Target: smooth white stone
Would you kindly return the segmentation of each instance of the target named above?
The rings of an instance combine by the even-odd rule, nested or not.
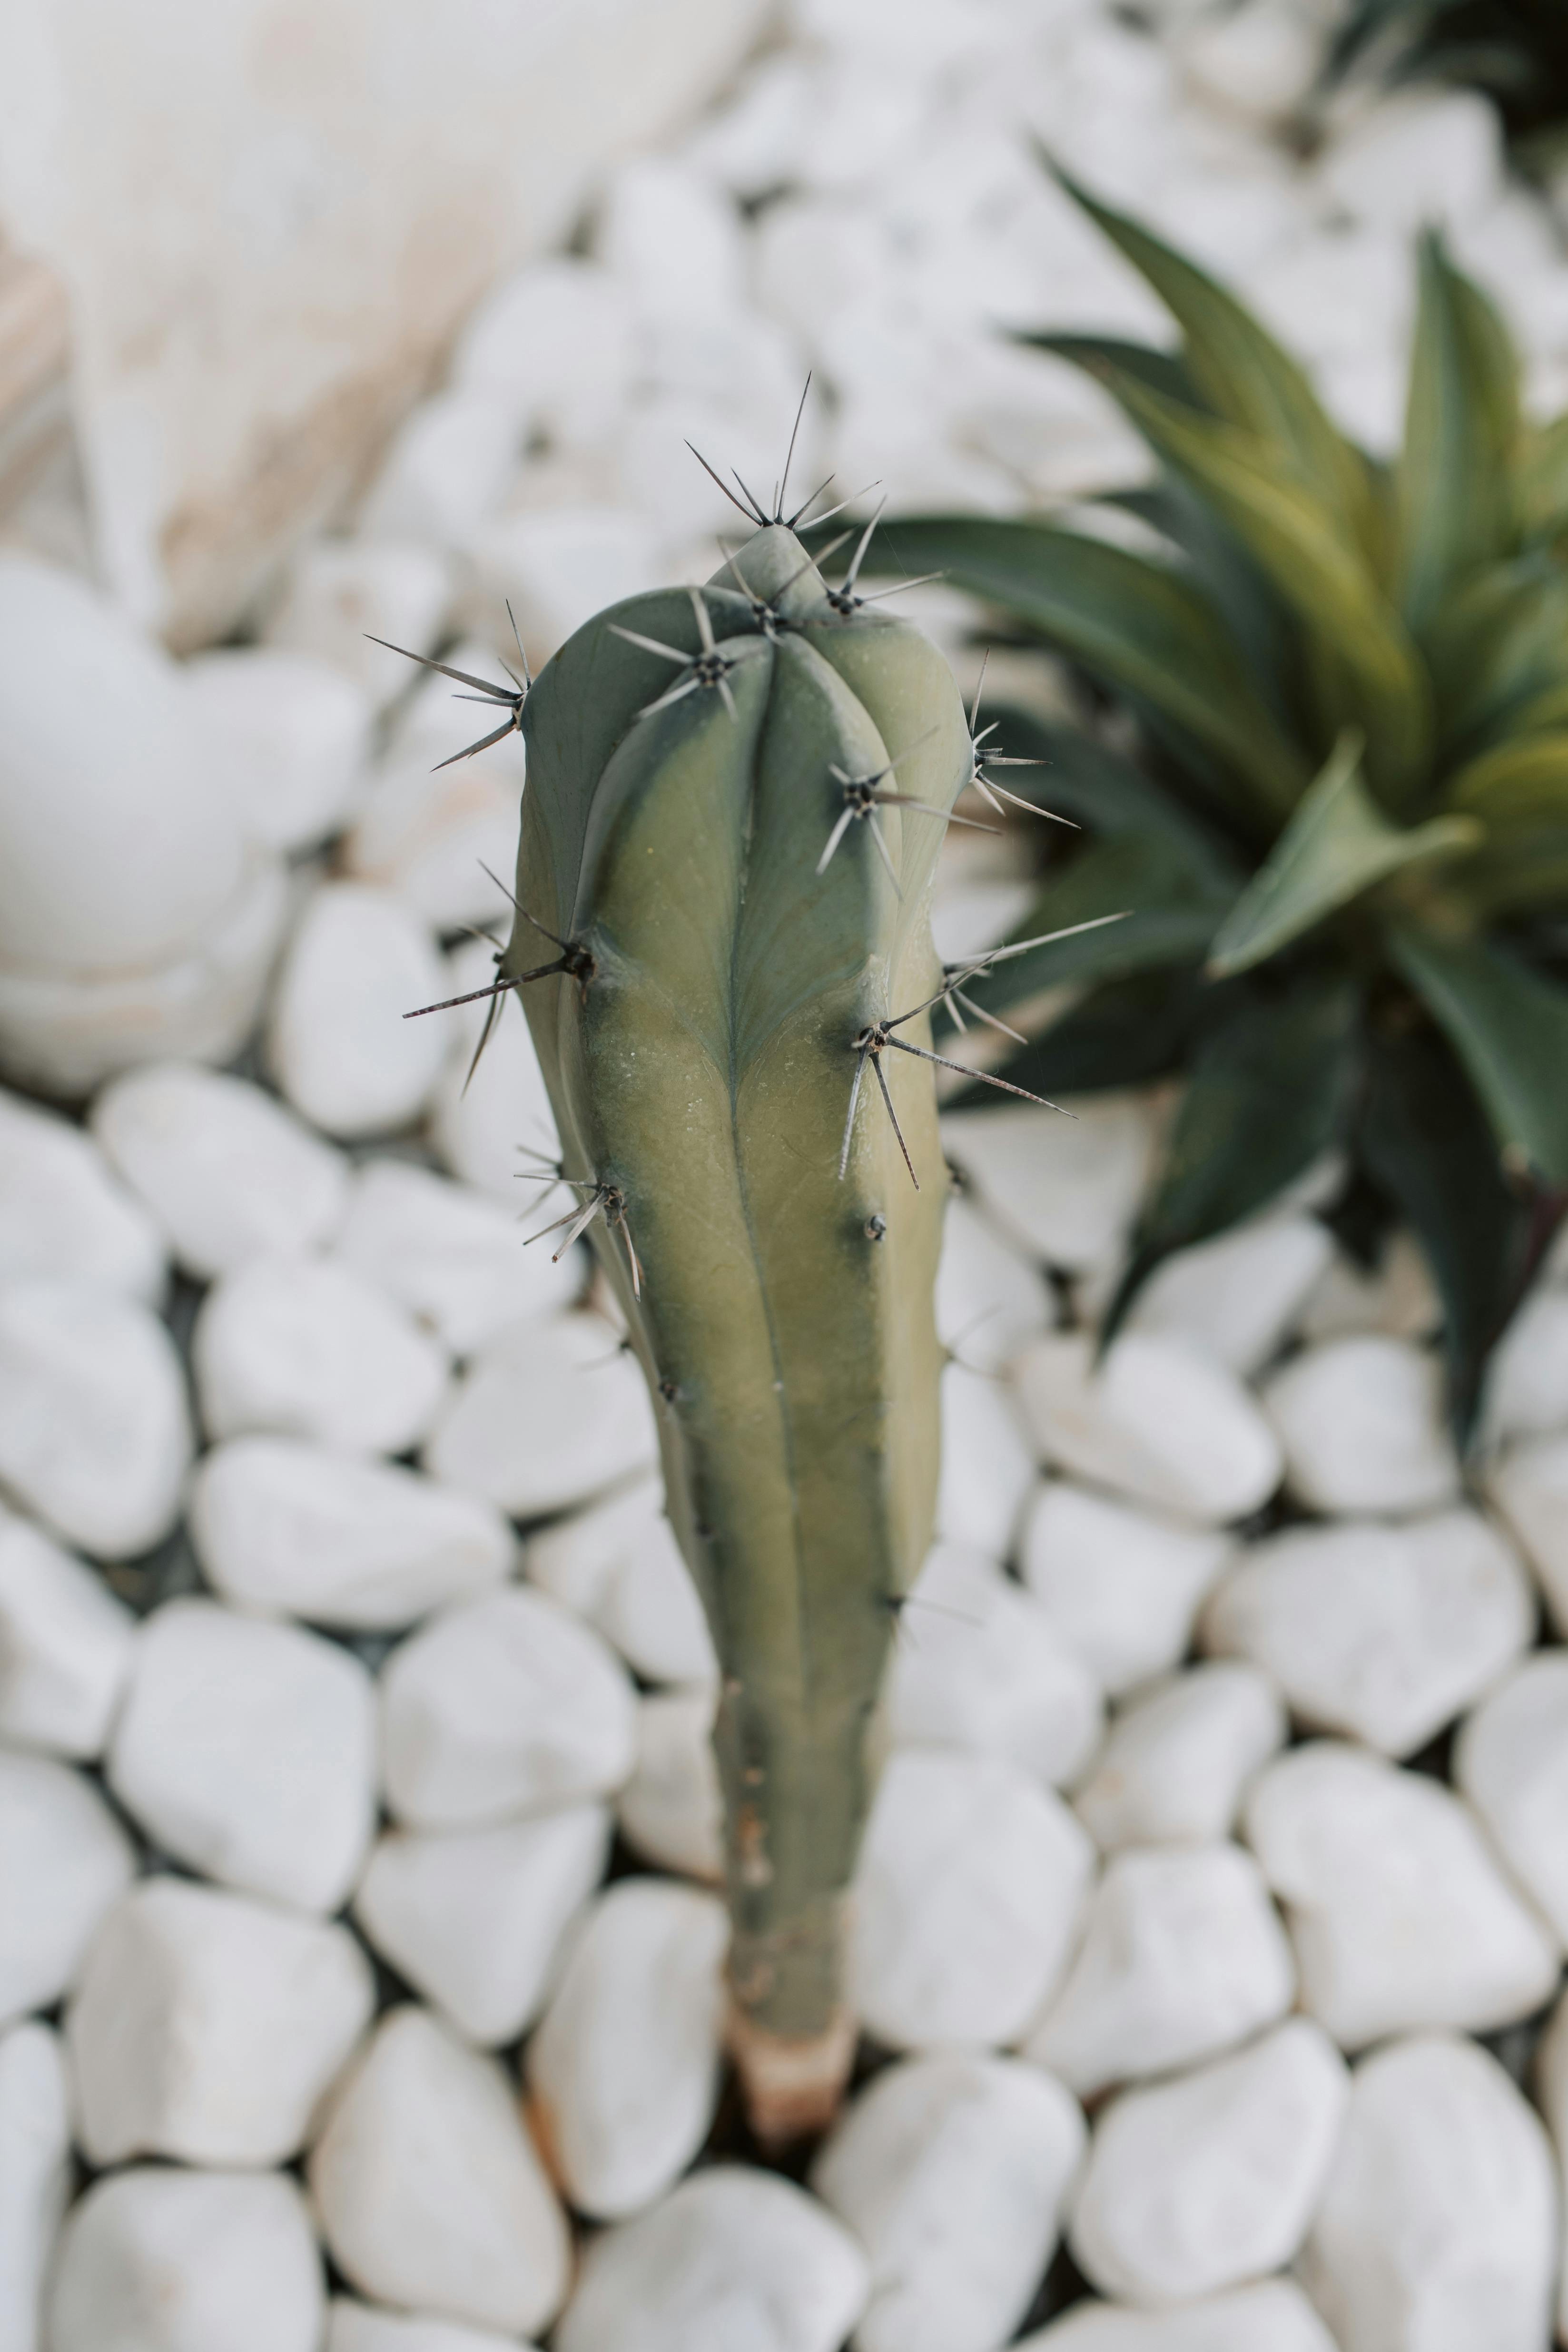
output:
[[[1137,1297],[1127,1323],[1129,1330],[1170,1333],[1201,1349],[1240,1377],[1251,1377],[1276,1354],[1294,1325],[1303,1303],[1331,1259],[1334,1245],[1327,1229],[1312,1217],[1292,1216],[1255,1223],[1172,1255],[1163,1263]]]
[[[379,1841],[354,1899],[355,1917],[371,1944],[467,2038],[483,2047],[514,2041],[534,2020],[554,1972],[564,1937],[604,1874],[610,1841],[609,1814],[601,1804],[582,1804],[540,1817],[484,1829],[432,1833],[393,1830]]]
[[[994,2352],[1016,2328],[1055,2251],[1064,2200],[1085,2148],[1086,2131],[1078,2104],[1045,2075],[1012,2060],[940,2053],[899,2062],[877,2076],[853,2102],[814,2161],[812,2189],[854,2232],[869,2260],[872,2294],[852,2339],[858,2352]]]
[[[741,220],[735,207],[700,176],[678,160],[651,156],[623,164],[608,177],[595,240],[599,259],[626,287],[638,308],[654,316],[688,315],[737,309],[743,303],[746,253]]]
[[[1026,1416],[1046,1457],[1069,1472],[1199,1524],[1216,1524],[1246,1516],[1268,1498],[1279,1480],[1281,1463],[1276,1438],[1252,1398],[1232,1373],[1183,1341],[1167,1335],[1127,1334],[1118,1339],[1097,1367],[1092,1339],[1084,1334],[1054,1334],[1037,1340],[1019,1359],[1016,1376]]]
[[[129,1688],[110,1748],[107,1772],[111,1790],[153,1844],[188,1868],[246,1893],[324,1915],[339,1909],[357,1874],[373,1833],[375,1801],[375,1736],[373,1685],[364,1668],[342,1648],[292,1626],[258,1622],[203,1598],[167,1601],[146,1620],[135,1636]]]
[[[359,796],[370,746],[373,710],[364,688],[312,655],[249,646],[205,652],[186,666],[186,694],[211,744],[214,761],[255,836],[281,850],[307,849],[336,829]]]
[[[121,1559],[148,1549],[174,1525],[194,1444],[181,1365],[167,1329],[145,1306],[112,1292],[67,1281],[15,1284],[0,1295],[0,1480],[21,1503],[68,1541],[100,1558]]]
[[[1352,2052],[1388,2034],[1436,2026],[1482,2032],[1527,2016],[1545,2000],[1558,1979],[1560,1948],[1504,1877],[1467,1810],[1442,1786],[1360,1749],[1325,1739],[1295,1749],[1264,1768],[1244,1806],[1245,1832],[1286,1913],[1300,1977],[1300,2005]]]
[[[302,2196],[292,2179],[276,2173],[200,2172],[160,2167],[138,2167],[96,2181],[68,2219],[47,2300],[49,2352],[317,2352],[325,2311],[321,2263]]]
[[[285,2162],[302,2146],[318,2105],[370,2021],[375,2004],[373,1973],[359,1946],[342,1927],[301,1920],[251,1899],[167,1878],[141,1881],[107,1916],[93,1939],[68,2011],[66,2028],[79,2138],[89,2158],[101,2167],[145,2154],[195,2164],[264,2166]]]
[[[949,1747],[1000,1756],[1049,1784],[1063,1785],[1083,1769],[1100,1734],[1104,1710],[1098,1685],[1078,1654],[1064,1642],[1047,1611],[983,1555],[943,1542],[929,1557],[898,1618],[898,1637],[884,1688],[885,1730],[894,1746]]]
[[[709,1881],[717,1881],[722,1871],[722,1799],[710,1738],[714,1695],[709,1688],[657,1692],[637,1704],[636,1765],[616,1801],[622,1836],[638,1855],[659,1867]]]
[[[1528,1441],[1512,1447],[1487,1471],[1486,1494],[1509,1528],[1541,1583],[1552,1623],[1560,1633],[1568,1632],[1568,1435]]]
[[[1367,1334],[1313,1347],[1286,1364],[1264,1387],[1263,1402],[1284,1452],[1288,1483],[1296,1496],[1310,1509],[1337,1514],[1403,1514],[1438,1509],[1458,1498],[1460,1470],[1443,1422],[1442,1370],[1436,1356],[1405,1341]]]
[[[510,399],[520,420],[571,445],[601,443],[620,422],[637,358],[630,291],[600,265],[576,257],[552,257],[532,263],[495,288],[472,313],[458,341],[450,373],[454,384]]]
[[[100,1923],[134,1875],[135,1858],[130,1841],[89,1780],[52,1759],[0,1749],[0,1886],[11,1891],[0,1910],[0,2025],[30,2011],[50,2007],[74,1983],[89,1945]]]
[[[710,1683],[717,1678],[717,1664],[701,1603],[665,1512],[662,1486],[652,1479],[531,1537],[525,1550],[524,1572],[531,1581],[593,1624],[645,1681],[678,1684]]]
[[[1284,1744],[1288,1724],[1279,1695],[1269,1677],[1248,1664],[1227,1661],[1194,1666],[1149,1688],[1116,1713],[1090,1774],[1073,1794],[1074,1808],[1105,1854],[1129,1847],[1204,1843],[1226,1837],[1235,1822],[1243,1792],[1258,1769]]]
[[[381,1158],[365,1163],[357,1175],[337,1249],[343,1261],[397,1299],[456,1356],[466,1357],[508,1325],[546,1316],[570,1305],[583,1284],[583,1258],[574,1250],[555,1265],[544,1250],[527,1250],[515,1218],[482,1194],[409,1162]]]
[[[1287,0],[1265,0],[1230,16],[1200,18],[1175,46],[1184,72],[1200,96],[1253,117],[1274,118],[1287,114],[1309,99],[1321,67],[1321,40],[1315,20]]]
[[[950,1361],[941,1377],[942,1439],[937,1517],[938,1534],[1001,1559],[1011,1551],[1023,1506],[1036,1477],[1036,1465],[1013,1392],[994,1378]]]
[[[329,2311],[325,2352],[531,2352],[514,2336],[501,2336],[437,2318],[380,2310],[337,2297]]]
[[[1037,1487],[1024,1521],[1020,1550],[1021,1575],[1068,1641],[1077,1648],[1109,1695],[1116,1696],[1172,1667],[1186,1654],[1200,1603],[1223,1569],[1231,1547],[1225,1535],[1182,1525],[1059,1479]]]
[[[1546,2124],[1556,2155],[1559,2182],[1568,2178],[1568,1997],[1559,1999],[1535,2053],[1533,2092]],[[1560,2278],[1556,2313],[1557,2341],[1568,2335],[1568,2273]],[[1560,2244],[1568,2235],[1568,2212],[1559,2200],[1557,2233]]]
[[[318,540],[306,545],[291,565],[282,595],[263,632],[268,645],[325,660],[344,672],[368,692],[378,709],[397,698],[410,683],[410,665],[372,640],[375,637],[425,655],[434,651],[450,604],[451,580],[446,558],[424,547],[372,541]]]
[[[264,1253],[305,1250],[326,1242],[342,1221],[350,1173],[344,1158],[260,1088],[231,1076],[186,1065],[162,1064],[119,1077],[98,1097],[89,1124],[107,1154],[160,1224],[181,1267],[203,1282]]]
[[[1384,94],[1377,104],[1363,111],[1326,147],[1317,171],[1325,191],[1338,206],[1390,235],[1413,234],[1425,224],[1459,226],[1482,213],[1504,188],[1504,167],[1500,124],[1494,108],[1476,90],[1426,89]]]
[[[232,1440],[204,1456],[193,1482],[189,1504],[189,1531],[205,1571],[224,1597],[245,1608],[350,1630],[393,1630],[409,1624],[437,1605],[500,1583],[513,1566],[514,1538],[501,1516],[479,1499],[395,1465],[364,1461],[292,1440],[258,1436]]]
[[[945,1153],[973,1180],[977,1194],[1002,1231],[1017,1234],[1032,1255],[1075,1273],[1085,1271],[1119,1252],[1131,1227],[1149,1176],[1155,1136],[1151,1115],[1142,1099],[1131,1096],[1080,1097],[1069,1106],[1075,1117],[1026,1107],[949,1113],[941,1123]]]
[[[631,506],[583,504],[519,509],[481,526],[469,537],[464,551],[475,576],[469,608],[511,606],[536,669],[567,637],[605,607],[659,584],[661,572],[656,538],[645,516]]]
[[[1245,1549],[1208,1599],[1200,1629],[1204,1646],[1212,1653],[1247,1658],[1274,1675],[1298,1721],[1310,1729],[1339,1731],[1397,1759],[1412,1755],[1489,1688],[1533,1639],[1537,1609],[1530,1581],[1513,1552],[1488,1522],[1471,1511],[1458,1510],[1391,1527],[1375,1523],[1288,1529]]]
[[[164,1286],[167,1263],[162,1237],[148,1213],[114,1176],[90,1138],[61,1118],[0,1090],[0,1284],[39,1278],[68,1278],[121,1292],[152,1307],[159,1304]]]
[[[1485,1698],[1461,1727],[1452,1759],[1455,1785],[1479,1817],[1493,1846],[1568,1948],[1568,1656],[1557,1649],[1526,1659]]]
[[[1013,2352],[1341,2352],[1299,2287],[1287,2279],[1277,2279],[1195,2301],[1170,2312],[1139,2312],[1095,2302],[1082,2302],[1043,2330],[1017,2342]]]
[[[81,1760],[96,1759],[105,1744],[129,1668],[134,1621],[98,1574],[26,1521],[0,1515],[0,1739]]]
[[[192,1336],[193,1364],[203,1424],[215,1440],[257,1431],[300,1436],[350,1452],[401,1454],[426,1431],[446,1391],[448,1370],[446,1353],[372,1282],[342,1264],[310,1258],[256,1259],[217,1281],[202,1305]]]
[[[668,2189],[690,2164],[707,2137],[718,2095],[725,1998],[722,1967],[731,1932],[724,1906],[717,1897],[660,1879],[623,1878],[602,1895],[574,1930],[550,2001],[528,2047],[526,2074],[531,2117],[555,2176],[574,2207],[595,2221],[615,2221],[638,2211]]]
[[[1441,1327],[1442,1308],[1426,1260],[1411,1234],[1401,1227],[1390,1236],[1377,1267],[1369,1274],[1347,1255],[1337,1252],[1305,1303],[1299,1326],[1301,1338],[1311,1344],[1371,1333],[1414,1340],[1430,1339]]]
[[[1017,2039],[1048,2000],[1067,1964],[1081,1927],[1094,1862],[1089,1840],[1058,1798],[1003,1760],[943,1749],[900,1749],[890,1757],[872,1808],[857,1873],[850,1974],[851,2000],[868,2033],[892,2049],[995,2047]]]
[[[733,2346],[742,2352],[837,2352],[864,2307],[868,2284],[866,2260],[849,2234],[815,2200],[774,2175],[731,2165],[700,2170],[650,2210],[607,2230],[588,2245],[572,2297],[552,2339],[555,2352],[696,2352],[699,2347]]]
[[[335,1137],[356,1138],[399,1129],[419,1115],[432,1093],[447,1051],[437,1016],[416,1022],[403,1016],[445,995],[445,967],[425,926],[394,894],[355,882],[326,884],[308,898],[288,947],[274,989],[267,1037],[268,1066],[286,1098],[313,1125]]]
[[[1091,1898],[1083,1937],[1065,1981],[1023,2045],[1024,2052],[1087,2099],[1119,2083],[1191,2065],[1227,2049],[1286,2013],[1292,2002],[1296,1974],[1290,1949],[1257,1864],[1234,1844],[1128,1851],[1113,1856]]]
[[[1356,2067],[1344,2130],[1300,2263],[1302,2281],[1346,2352],[1539,2352],[1550,2337],[1559,2231],[1560,2187],[1542,2126],[1493,2057],[1472,2042],[1430,2034],[1379,2050]]]
[[[432,1139],[447,1170],[465,1182],[503,1202],[513,1219],[528,1218],[521,1241],[551,1221],[534,1213],[543,1186],[521,1181],[559,1157],[560,1144],[545,1084],[521,1005],[512,1011],[504,1003],[476,1067],[473,1058],[487,1020],[489,1002],[472,1003],[431,1019],[443,1023],[449,1055],[437,1087],[430,1125]],[[447,998],[485,986],[495,978],[492,950],[482,940],[474,940],[447,959],[441,995]],[[562,1238],[558,1234],[528,1252],[548,1265]],[[575,1268],[579,1254],[574,1249],[561,1262]]]
[[[469,391],[447,391],[427,399],[405,419],[393,441],[361,510],[358,526],[361,538],[453,548],[501,501],[521,453],[520,421],[513,400]]]
[[[70,2185],[70,2125],[65,2062],[58,2035],[41,2022],[26,2021],[0,2036],[0,2342],[11,2352],[39,2352],[42,2288]]]
[[[592,1313],[575,1313],[508,1328],[479,1352],[424,1446],[422,1459],[433,1475],[492,1502],[518,1519],[535,1518],[576,1506],[654,1463],[658,1455],[655,1424],[640,1370],[606,1322]]]
[[[569,2275],[570,2242],[564,2219],[518,2114],[512,2087],[497,2063],[466,2048],[425,2011],[405,2006],[388,2014],[337,2096],[309,2161],[309,2181],[330,2252],[348,2280],[368,2296],[504,2332],[531,2332],[546,2325],[561,2305]]]
[[[1306,2018],[1284,2022],[1247,2049],[1165,2083],[1121,2094],[1100,2116],[1068,2235],[1075,2261],[1100,2292],[1156,2307],[1212,2293],[1283,2266],[1297,2252],[1313,2215],[1332,2160],[1350,2096],[1350,2074],[1325,2034]]]
[[[510,927],[510,910],[491,876],[509,872],[516,862],[519,782],[498,755],[500,746],[437,772],[439,762],[478,739],[473,726],[483,726],[484,705],[474,703],[468,715],[447,716],[432,758],[428,750],[397,755],[378,772],[342,851],[344,869],[353,878],[390,891],[436,931],[449,931],[468,924]],[[428,1016],[449,1034],[450,1012]],[[487,651],[479,656],[486,675],[495,667]]]
[[[512,1816],[547,1811],[613,1792],[629,1776],[636,1753],[635,1687],[613,1653],[594,1633],[544,1595],[514,1588],[448,1610],[399,1649],[381,1677],[384,1774],[388,1803],[409,1826],[429,1829],[482,1825]]]
[[[1044,1280],[1029,1261],[1003,1239],[976,1207],[961,1196],[950,1200],[946,1207],[936,1289],[937,1326],[942,1343],[977,1370],[993,1373],[1003,1369],[1028,1339],[1050,1328],[1055,1318],[1052,1300]]]
[[[1489,1361],[1482,1411],[1482,1433],[1489,1444],[1545,1435],[1568,1429],[1568,1290],[1542,1287],[1533,1292],[1512,1319]]]

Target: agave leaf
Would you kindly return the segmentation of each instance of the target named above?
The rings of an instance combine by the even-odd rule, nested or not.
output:
[[[1227,1016],[1205,1032],[1193,1059],[1191,1079],[1171,1135],[1161,1175],[1135,1236],[1131,1258],[1104,1325],[1103,1337],[1110,1339],[1152,1271],[1172,1252],[1216,1235],[1267,1204],[1336,1139],[1345,1113],[1356,1063],[1361,1000],[1355,987],[1339,972],[1300,976],[1285,994],[1241,992]]]
[[[1568,901],[1568,818],[1554,822],[1521,823],[1504,828],[1464,867],[1458,893],[1467,907],[1481,918],[1493,919],[1541,909],[1560,912]]]
[[[1394,962],[1438,1023],[1468,1076],[1506,1159],[1519,1168],[1536,1171],[1555,1185],[1568,1182],[1568,993],[1498,947],[1479,941],[1447,940],[1426,927],[1405,919],[1389,926],[1388,938]]]
[[[1028,1091],[1051,1098],[1149,1084],[1173,1072],[1215,991],[1190,966],[1152,971],[1104,984],[1070,1007],[1039,1037],[995,1068],[995,1074]],[[978,1082],[949,1099],[944,1108],[982,1108],[995,1098]]]
[[[1379,541],[1366,463],[1333,427],[1305,373],[1233,296],[1136,222],[1101,204],[1040,151],[1046,167],[1153,289],[1183,330],[1184,367],[1213,411],[1283,458],[1371,555]]]
[[[1440,735],[1460,753],[1479,750],[1500,733],[1512,733],[1542,698],[1563,688],[1568,656],[1568,569],[1549,551],[1537,549],[1521,557],[1489,567],[1456,589],[1426,633],[1428,663],[1436,695]]]
[[[1350,733],[1342,738],[1266,860],[1235,904],[1214,939],[1207,969],[1216,977],[1235,975],[1263,961],[1392,873],[1418,861],[1459,855],[1479,844],[1483,830],[1474,816],[1442,816],[1407,832],[1390,824],[1374,803],[1361,779],[1361,741]]]
[[[1443,1303],[1450,1410],[1462,1439],[1472,1424],[1487,1355],[1517,1303],[1525,1259],[1526,1214],[1504,1179],[1489,1124],[1445,1040],[1433,1030],[1371,1040],[1367,1055],[1363,1103],[1355,1142],[1356,1156],[1410,1226],[1430,1265]]]
[[[1164,536],[1187,559],[1195,583],[1209,599],[1242,652],[1253,675],[1267,684],[1272,706],[1289,721],[1300,701],[1301,670],[1299,626],[1253,558],[1211,507],[1177,475],[1166,469],[1155,482],[1104,495],[1097,503],[1131,513]]]
[[[900,521],[879,533],[872,551],[882,570],[942,571],[951,583],[1012,613],[1108,687],[1121,691],[1214,756],[1231,782],[1231,803],[1243,817],[1261,810],[1282,820],[1308,781],[1307,763],[1273,717],[1212,605],[1173,572],[1098,541],[1044,524],[967,516],[932,516]]]
[[[1449,261],[1439,236],[1428,233],[1421,245],[1419,307],[1411,364],[1405,440],[1397,478],[1403,607],[1412,626],[1419,628],[1432,617],[1450,583],[1508,551],[1514,521],[1513,472],[1521,425],[1518,366],[1507,332],[1489,300]]]
[[[1119,369],[1159,393],[1193,406],[1206,406],[1181,354],[1121,338],[1039,331],[1015,331],[1009,339],[1025,347],[1037,349],[1087,368],[1101,362]]]
[[[1548,424],[1526,434],[1518,472],[1517,492],[1521,526],[1528,540],[1556,535],[1568,522],[1568,412]]]
[[[1515,736],[1475,758],[1451,780],[1445,795],[1448,806],[1485,818],[1489,830],[1539,818],[1558,819],[1568,824],[1568,724],[1555,731]]]
[[[1007,753],[1041,763],[1035,769],[1009,773],[1005,789],[1073,820],[1106,839],[1129,835],[1163,838],[1196,872],[1211,876],[1216,888],[1239,888],[1242,871],[1219,836],[1170,791],[1126,756],[1077,727],[1041,719],[1029,710],[997,708],[997,739]]]

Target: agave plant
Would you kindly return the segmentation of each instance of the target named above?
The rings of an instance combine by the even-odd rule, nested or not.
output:
[[[1333,1145],[1350,1155],[1341,1229],[1367,1242],[1396,1213],[1424,1244],[1443,1296],[1456,1418],[1468,1421],[1485,1358],[1552,1228],[1568,1175],[1568,416],[1539,428],[1522,415],[1515,358],[1497,312],[1431,236],[1424,242],[1404,449],[1392,466],[1373,461],[1335,428],[1302,369],[1226,291],[1152,235],[1072,187],[1071,193],[1162,299],[1181,332],[1175,350],[1049,333],[1023,339],[1091,373],[1120,403],[1160,461],[1155,483],[1115,497],[1119,534],[1051,522],[931,515],[884,528],[867,565],[942,572],[1068,660],[1083,688],[1084,725],[1014,725],[1013,749],[1039,755],[1038,796],[1085,829],[1047,887],[1053,929],[1131,908],[1129,919],[995,961],[967,992],[994,1016],[1059,982],[1077,988],[1072,1006],[1000,1070],[1044,1096],[1184,1074],[1189,1082],[1109,1328],[1163,1256],[1223,1231],[1277,1196]]]

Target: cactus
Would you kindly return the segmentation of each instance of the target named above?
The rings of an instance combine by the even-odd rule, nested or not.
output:
[[[928,919],[939,844],[980,763],[953,679],[928,640],[847,584],[830,593],[790,526],[752,505],[756,532],[704,589],[659,591],[626,601],[579,629],[531,686],[481,688],[524,733],[528,761],[512,931],[489,996],[521,992],[560,1130],[566,1240],[590,1230],[656,1404],[669,1514],[710,1619],[722,1676],[715,1735],[727,1825],[731,2042],[760,2136],[776,2142],[826,2119],[848,2070],[854,2037],[843,1984],[846,1898],[870,1793],[865,1738],[900,1608],[931,1538],[939,1452],[934,1282],[947,1179],[938,1144],[928,1011],[963,977],[935,960]]]

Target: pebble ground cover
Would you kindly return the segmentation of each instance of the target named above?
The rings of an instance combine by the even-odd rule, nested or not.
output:
[[[1545,2352],[1556,2326],[1568,2119],[1568,1258],[1560,1252],[1495,1360],[1478,1457],[1461,1465],[1444,1426],[1431,1285],[1408,1243],[1364,1276],[1319,1223],[1331,1169],[1245,1229],[1163,1267],[1097,1376],[1091,1354],[1171,1107],[1154,1094],[950,1114],[942,1539],[906,1612],[877,1733],[888,1761],[861,1867],[853,1976],[864,2061],[840,2125],[788,2172],[748,2148],[724,2084],[708,1637],[660,1512],[647,1406],[581,1255],[522,1243],[559,1209],[531,1179],[553,1142],[523,1022],[509,1012],[465,1089],[484,1009],[404,1024],[409,1007],[483,984],[515,839],[516,744],[437,774],[468,713],[364,638],[365,630],[491,672],[510,597],[536,665],[592,609],[658,580],[706,577],[731,515],[680,441],[772,480],[808,364],[831,397],[808,414],[818,478],[1005,513],[1133,476],[1138,448],[1091,388],[994,338],[994,322],[1153,332],[1148,300],[1038,173],[1026,132],[1229,278],[1315,364],[1336,412],[1375,450],[1396,436],[1412,229],[1433,215],[1511,314],[1543,409],[1568,402],[1568,274],[1548,206],[1509,177],[1483,102],[1418,91],[1347,105],[1310,156],[1284,131],[1321,47],[1312,10],[1255,1],[1234,15],[875,3],[795,9],[788,36],[677,149],[616,173],[581,252],[536,265],[494,296],[389,457],[354,532],[306,551],[254,646],[199,656],[183,677],[253,835],[289,858],[294,917],[258,1034],[228,1071],[163,1064],[110,1079],[76,1125],[15,1093],[0,1098],[0,2345],[27,2352]],[[1031,900],[1034,845],[1011,835],[948,850],[937,944],[953,957],[998,939]],[[969,614],[940,589],[918,595],[970,682]]]

